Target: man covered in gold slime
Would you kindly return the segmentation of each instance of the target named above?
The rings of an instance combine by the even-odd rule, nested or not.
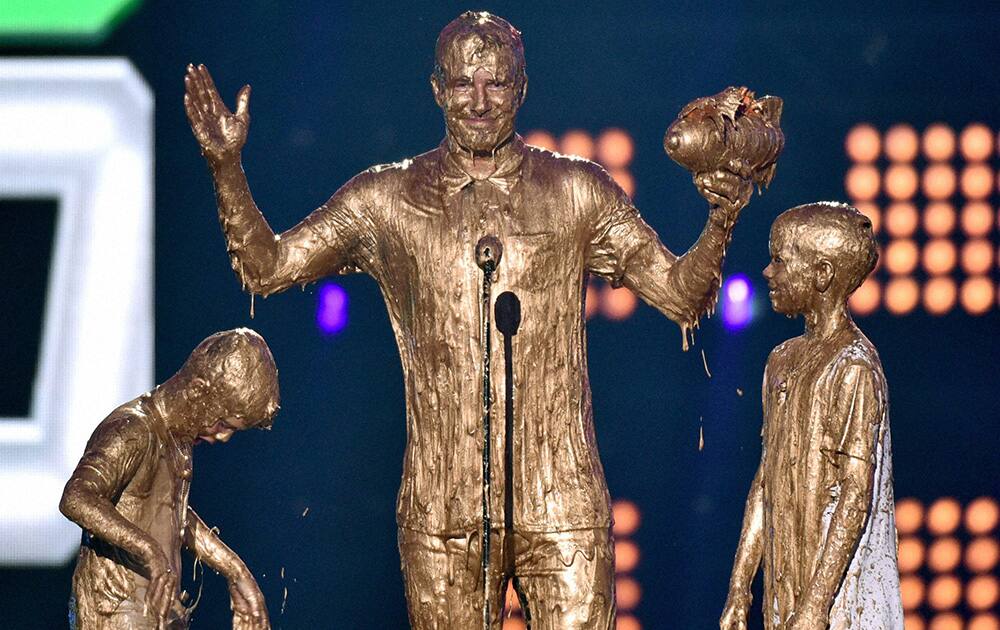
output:
[[[769,630],[903,630],[897,566],[887,388],[877,351],[850,318],[846,300],[874,268],[878,254],[870,221],[853,207],[834,203],[817,203],[789,209],[774,221],[770,241],[771,261],[764,271],[774,311],[805,317],[805,333],[776,347],[768,358],[763,383],[763,442],[761,462],[748,495],[742,533],[732,573],[728,599],[720,624],[721,630],[745,630],[751,583],[761,561],[764,569],[764,626]]]
[[[247,566],[187,504],[192,474],[192,446],[199,442],[226,442],[235,431],[270,425],[279,403],[277,371],[266,342],[252,330],[240,329],[214,334],[200,343],[177,373],[157,388],[117,408],[95,429],[82,458],[67,484],[60,505],[62,513],[85,529],[74,575],[70,612],[71,626],[80,630],[178,630],[188,627],[188,614],[178,595],[182,545],[228,580],[234,617],[234,630],[265,630],[270,628],[263,595]]]
[[[492,295],[510,290],[519,297],[524,320],[514,340],[513,536],[504,535],[504,474],[493,477],[490,601],[492,624],[499,628],[502,594],[512,578],[534,628],[611,628],[614,619],[613,568],[609,497],[596,447],[586,362],[583,297],[588,273],[629,288],[687,330],[715,303],[724,251],[740,209],[749,200],[751,182],[724,171],[699,175],[694,181],[711,205],[708,222],[698,242],[681,258],[671,253],[641,218],[628,197],[598,165],[526,145],[515,131],[515,116],[525,97],[527,84],[521,35],[506,21],[486,13],[467,12],[446,26],[438,37],[431,88],[445,118],[446,136],[438,148],[395,164],[373,167],[352,179],[299,224],[277,237],[253,202],[239,157],[247,135],[249,86],[240,90],[234,115],[224,106],[205,67],[188,66],[185,101],[188,116],[214,179],[221,223],[234,269],[250,293],[267,295],[329,275],[359,271],[374,276],[383,294],[400,353],[405,381],[407,438],[397,510],[398,540],[411,624],[417,629],[482,627],[481,540],[483,355],[480,322],[481,272],[475,260],[475,244],[486,235],[496,236],[504,247]],[[504,422],[492,421],[492,470],[503,471]],[[503,409],[503,379],[493,379],[493,410]],[[499,333],[493,329],[492,349],[501,348]],[[494,364],[503,366],[503,354],[494,349]]]

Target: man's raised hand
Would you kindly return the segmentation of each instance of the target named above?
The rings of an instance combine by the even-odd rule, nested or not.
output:
[[[249,123],[248,103],[251,89],[249,85],[245,85],[238,93],[235,113],[230,112],[222,100],[206,67],[202,65],[189,64],[185,78],[185,88],[184,105],[193,132],[201,147],[203,155],[212,162],[220,162],[237,159],[246,140]]]

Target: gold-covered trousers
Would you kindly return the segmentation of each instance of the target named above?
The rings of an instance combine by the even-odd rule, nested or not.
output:
[[[492,532],[490,598],[491,628],[500,629],[504,595],[512,579],[530,630],[608,630],[613,627],[615,614],[613,538],[609,529],[601,528],[546,533],[516,532],[510,535],[498,529]],[[481,535],[478,531],[462,536],[436,535],[399,528],[398,542],[411,627],[415,630],[468,630],[482,627],[483,591],[481,584]]]

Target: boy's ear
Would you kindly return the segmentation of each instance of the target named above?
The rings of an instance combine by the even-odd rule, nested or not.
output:
[[[832,283],[834,276],[834,266],[828,259],[820,259],[815,265],[814,287],[821,293],[826,292]]]

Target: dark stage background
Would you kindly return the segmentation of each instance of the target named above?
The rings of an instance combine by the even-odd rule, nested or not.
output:
[[[268,600],[274,628],[405,628],[406,613],[396,548],[394,512],[404,441],[402,372],[383,303],[374,281],[358,275],[334,280],[349,296],[349,325],[334,336],[316,328],[317,287],[257,301],[255,319],[229,267],[218,225],[210,179],[181,108],[185,64],[205,62],[229,104],[244,81],[253,85],[251,130],[243,161],[257,201],[275,229],[287,229],[363,168],[424,152],[441,140],[444,125],[427,86],[438,30],[465,8],[456,4],[285,2],[147,2],[101,43],[4,47],[6,56],[127,56],[155,93],[155,374],[158,382],[171,375],[203,336],[239,325],[251,325],[268,340],[281,371],[283,406],[273,431],[237,435],[229,445],[197,448],[191,503],[253,569]],[[483,6],[508,19],[524,33],[530,85],[518,128],[550,131],[624,129],[635,139],[635,202],[669,247],[679,253],[693,243],[705,221],[705,208],[684,171],[666,158],[660,145],[665,127],[688,100],[735,84],[784,97],[786,145],[772,187],[745,211],[728,256],[725,273],[746,273],[756,290],[755,317],[745,329],[728,331],[717,316],[705,322],[693,351],[681,353],[678,328],[644,304],[623,321],[595,315],[588,324],[589,361],[599,444],[612,496],[632,501],[642,513],[640,527],[631,535],[641,553],[632,575],[643,593],[632,614],[646,628],[713,628],[724,600],[747,488],[759,458],[759,385],[767,353],[779,342],[801,332],[801,324],[770,312],[759,271],[766,265],[768,228],[776,214],[792,205],[822,199],[847,199],[845,136],[864,121],[881,131],[908,122],[919,132],[937,121],[959,131],[975,121],[1000,129],[999,9],[989,5],[941,8],[895,2],[876,8],[816,2],[767,8],[735,2],[620,5],[524,2]],[[963,505],[980,496],[1000,496],[996,402],[997,311],[995,299],[983,315],[970,315],[960,304],[938,317],[919,305],[904,316],[880,308],[857,320],[880,351],[890,386],[896,495],[927,503],[953,496]],[[4,628],[64,628],[72,565],[53,568],[0,568],[0,625]],[[209,573],[193,628],[228,627],[228,599],[223,579]],[[20,233],[7,227],[1,240],[7,249]],[[707,379],[699,350],[703,348],[713,377]],[[996,212],[988,235],[996,252]],[[8,322],[5,337],[23,334]],[[20,309],[12,291],[7,308]]]

